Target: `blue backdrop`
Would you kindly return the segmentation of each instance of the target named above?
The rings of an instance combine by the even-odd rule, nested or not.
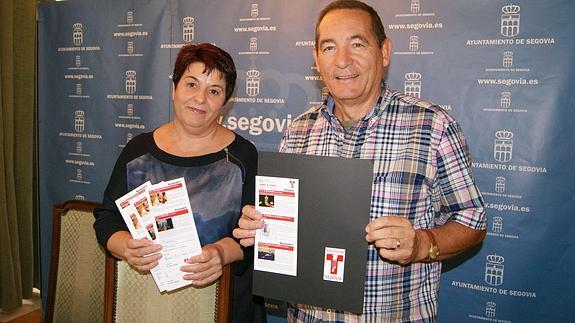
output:
[[[574,79],[575,46],[573,42],[575,2],[567,0],[533,1],[405,0],[367,1],[379,11],[394,48],[388,78],[391,87],[439,104],[461,123],[471,148],[474,174],[487,203],[489,223],[488,235],[482,246],[459,258],[445,262],[440,295],[440,322],[562,322],[574,320],[569,312],[575,290],[574,258],[575,223],[572,219],[575,207],[574,96],[568,87]],[[290,121],[312,104],[320,103],[326,91],[312,61],[315,16],[328,1],[278,0],[115,0],[71,1],[39,4],[39,132],[42,283],[47,286],[51,232],[51,205],[73,198],[100,201],[115,160],[126,143],[139,133],[149,131],[171,119],[170,76],[175,55],[182,45],[193,42],[210,42],[225,49],[233,55],[239,73],[236,90],[221,123],[254,142],[260,151],[273,151]],[[271,320],[282,321],[284,303],[269,301]]]

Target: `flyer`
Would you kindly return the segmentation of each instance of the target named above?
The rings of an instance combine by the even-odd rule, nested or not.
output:
[[[202,251],[188,196],[184,178],[180,178],[161,182],[153,185],[148,181],[116,200],[116,204],[133,238],[138,239],[145,238],[153,240],[162,245],[162,256],[157,267],[151,269],[151,273],[160,291],[170,291],[191,284],[192,281],[183,279],[184,274],[180,269],[186,259],[201,253]]]
[[[254,259],[254,269],[257,270],[288,275],[297,276],[298,207],[298,191],[299,179],[262,176],[256,176],[256,209],[262,213],[263,228],[256,231]]]

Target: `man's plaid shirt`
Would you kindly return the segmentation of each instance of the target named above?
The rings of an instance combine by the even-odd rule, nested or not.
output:
[[[469,152],[462,131],[456,121],[439,107],[428,102],[388,89],[386,84],[382,81],[382,94],[370,112],[349,129],[345,130],[333,113],[334,103],[330,97],[326,104],[312,108],[295,119],[280,142],[279,152],[374,160],[370,220],[383,216],[398,216],[407,217],[417,230],[437,227],[448,221],[454,221],[474,229],[485,229],[487,224],[483,200],[473,180]],[[315,322],[391,322],[412,321],[435,322],[437,312],[437,302],[441,263],[416,263],[406,266],[401,266],[382,260],[374,246],[368,245],[367,250],[367,267],[365,283],[363,316],[304,305],[291,305],[288,311],[288,321]]]

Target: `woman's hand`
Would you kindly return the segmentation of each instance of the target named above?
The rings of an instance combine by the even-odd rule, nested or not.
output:
[[[157,266],[159,261],[162,257],[162,254],[158,252],[162,249],[161,245],[147,239],[133,239],[131,235],[128,231],[117,231],[108,240],[106,247],[114,257],[128,262],[133,267],[139,271],[145,272]]]
[[[123,250],[123,258],[133,267],[139,271],[148,271],[158,265],[158,261],[163,256],[159,252],[162,248],[161,244],[157,244],[150,240],[143,238],[145,239],[128,239]]]
[[[264,224],[261,220],[262,216],[260,212],[256,210],[253,205],[247,205],[242,208],[242,214],[240,218],[238,224],[238,228],[233,229],[233,236],[237,239],[239,239],[241,245],[245,247],[249,247],[253,246],[255,242],[255,238],[256,230],[263,228]]]
[[[224,264],[224,249],[216,243],[205,245],[202,249],[202,253],[187,259],[186,261],[187,265],[182,266],[180,269],[187,274],[182,277],[187,280],[193,280],[193,286],[204,286],[210,284],[218,279],[222,274],[222,268]]]

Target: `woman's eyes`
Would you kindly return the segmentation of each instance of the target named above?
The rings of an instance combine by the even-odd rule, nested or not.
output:
[[[220,95],[221,93],[221,91],[216,89],[211,89],[209,90],[210,94],[211,94],[215,96]]]
[[[210,95],[217,96],[221,95],[223,92],[221,89],[217,88],[212,88],[207,90]],[[187,82],[186,85],[187,87],[192,89],[196,89],[200,87],[198,83],[196,82]]]

